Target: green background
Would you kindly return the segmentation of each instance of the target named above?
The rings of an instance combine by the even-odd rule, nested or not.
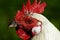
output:
[[[20,40],[17,36],[15,32],[15,29],[13,28],[9,28],[8,25],[10,21],[12,21],[17,11],[21,9],[23,2],[24,4],[28,1],[26,0],[0,0],[0,40]],[[43,15],[44,15],[57,27],[60,31],[60,0],[41,0],[42,2],[45,1],[47,3],[47,7],[46,7],[44,12]],[[31,0],[31,3],[33,3],[33,0]]]

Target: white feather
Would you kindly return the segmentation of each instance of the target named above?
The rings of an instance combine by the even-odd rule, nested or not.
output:
[[[58,29],[49,21],[46,17],[41,14],[35,13],[33,13],[32,17],[40,21],[42,21],[42,30],[39,34],[34,36],[31,40],[60,40],[60,33]]]

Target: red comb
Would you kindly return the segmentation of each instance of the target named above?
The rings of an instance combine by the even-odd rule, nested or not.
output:
[[[26,2],[26,7],[23,3],[22,8],[22,10],[19,10],[16,15],[15,18],[17,20],[24,16],[24,13],[25,15],[28,10],[28,14],[31,13],[31,12],[34,13],[39,13],[40,14],[44,12],[44,8],[46,7],[46,3],[44,2],[41,4],[39,1],[37,4],[37,0],[34,0],[34,3],[32,4],[30,4],[30,0],[28,0],[27,4]],[[28,15],[28,16],[29,16],[30,15]]]
[[[41,5],[39,1],[37,4],[37,0],[34,0],[34,2],[31,6],[30,1],[31,0],[27,0],[29,1],[27,2],[25,7],[23,4],[22,9],[23,12],[29,11],[27,12],[33,12],[34,14],[34,12],[38,13],[42,13],[43,12],[45,7],[46,7],[46,3],[44,1]]]

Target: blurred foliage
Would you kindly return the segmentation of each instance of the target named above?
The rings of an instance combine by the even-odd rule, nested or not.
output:
[[[17,11],[21,9],[23,3],[26,4],[27,0],[0,0],[0,40],[20,40],[17,36],[15,32],[15,29],[13,28],[8,28],[8,25],[11,20],[13,20],[14,16],[15,16]],[[41,0],[42,2],[45,1],[47,3],[47,7],[46,7],[44,12],[43,15],[44,15],[57,27],[60,31],[60,0]],[[33,0],[31,0],[31,3],[33,3]]]

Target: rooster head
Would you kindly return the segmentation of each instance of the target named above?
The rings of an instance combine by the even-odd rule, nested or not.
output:
[[[41,28],[43,28],[41,26],[42,25],[42,22],[37,19],[36,19],[32,17],[34,13],[40,14],[44,12],[44,9],[46,7],[46,3],[44,2],[43,3],[39,2],[37,3],[37,0],[34,0],[34,3],[32,4],[30,3],[30,0],[28,0],[28,2],[26,3],[26,6],[25,5],[22,5],[22,10],[18,10],[17,14],[16,15],[13,22],[9,27],[15,27],[16,28],[16,32],[19,37],[23,39],[26,39],[28,37],[28,38],[31,38],[34,35],[39,33]],[[21,34],[24,34],[24,35]],[[24,37],[26,37],[24,38]],[[25,35],[25,36],[24,36]]]

